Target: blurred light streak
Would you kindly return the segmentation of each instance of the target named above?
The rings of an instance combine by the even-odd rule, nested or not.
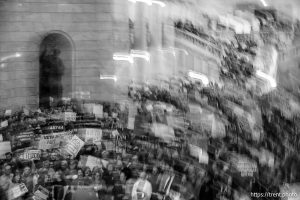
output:
[[[132,58],[142,58],[148,61],[149,63],[150,59],[150,53],[146,51],[136,50],[131,50],[131,54],[130,54]]]
[[[160,1],[153,0],[152,2],[153,4],[157,4],[161,6],[161,7],[165,7],[166,5],[166,4]]]
[[[16,53],[8,56],[6,56],[0,59],[2,63],[3,62],[7,60],[12,58],[16,58],[21,57],[21,54],[20,53]]]
[[[192,71],[189,71],[188,75],[189,77],[194,79],[201,80],[201,81],[206,87],[209,83],[209,80],[206,75]]]
[[[272,77],[265,73],[259,70],[257,72],[256,70],[256,75],[268,81],[269,81],[270,85],[272,88],[276,88],[277,86],[276,80]]]
[[[266,0],[260,0],[264,7],[267,7],[269,5],[264,1]]]
[[[166,5],[166,4],[160,1],[154,0],[127,0],[133,3],[140,2],[145,3],[150,6],[154,4],[160,5],[161,7],[165,7]]]
[[[120,61],[127,61],[131,63],[132,65],[134,62],[133,57],[129,54],[115,53],[113,56],[113,60]]]
[[[100,75],[100,79],[103,80],[114,80],[115,83],[117,80],[118,80],[116,76],[114,75]]]

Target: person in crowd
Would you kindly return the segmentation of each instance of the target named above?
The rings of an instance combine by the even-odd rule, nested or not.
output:
[[[158,190],[159,185],[158,183],[158,179],[159,175],[158,168],[155,166],[154,166],[151,174],[149,174],[149,178],[148,179],[152,186],[153,193],[154,192],[156,193]]]
[[[185,200],[190,200],[194,199],[194,194],[193,189],[194,189],[191,182],[189,182],[186,175],[184,174],[182,177],[180,185],[180,192]]]
[[[200,200],[214,200],[213,185],[213,181],[210,174],[207,174],[204,179],[204,183],[202,184],[198,198]]]
[[[22,181],[26,186],[28,190],[28,193],[32,193],[34,189],[33,177],[32,170],[29,166],[25,166],[24,170],[23,171],[22,177]]]
[[[132,193],[132,200],[150,200],[152,192],[152,188],[151,184],[146,178],[146,172],[141,172],[140,175],[139,179],[137,180],[133,186]]]
[[[53,185],[53,191],[54,199],[57,200],[63,200],[64,194],[64,186],[66,186],[66,183],[64,179],[63,180],[63,175],[62,171],[56,171],[55,174]]]
[[[122,200],[125,195],[126,178],[125,174],[124,172],[120,172],[120,179],[117,181],[116,182],[113,188],[112,194],[113,193],[114,200]]]

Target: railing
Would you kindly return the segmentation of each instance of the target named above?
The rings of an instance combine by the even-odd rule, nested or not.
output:
[[[213,55],[213,56],[217,56],[218,59],[221,59],[222,57],[222,52],[221,48],[210,42],[199,37],[195,35],[179,29],[175,28],[175,31],[176,35],[187,40],[191,42],[195,45],[202,48],[203,49],[207,51]]]

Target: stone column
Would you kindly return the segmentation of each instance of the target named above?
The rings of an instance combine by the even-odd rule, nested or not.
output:
[[[134,29],[134,48],[136,49],[143,50],[147,50],[147,32],[146,27],[147,19],[145,14],[147,13],[147,9],[146,6],[148,6],[148,5],[142,2],[136,2],[135,5],[135,10]]]
[[[162,36],[163,18],[162,13],[164,8],[163,8],[159,5],[153,4],[151,7],[151,14],[149,20],[150,35],[151,41],[151,47],[156,48],[161,48],[162,46]]]

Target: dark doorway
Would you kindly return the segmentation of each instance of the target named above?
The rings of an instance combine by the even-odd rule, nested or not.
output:
[[[72,62],[73,58],[72,51],[72,44],[67,37],[60,33],[49,33],[42,41],[40,47],[40,55],[39,59],[40,69],[40,88],[39,86],[40,107],[48,107],[52,104],[56,104],[60,101],[62,97],[66,97],[71,96],[72,86]]]

